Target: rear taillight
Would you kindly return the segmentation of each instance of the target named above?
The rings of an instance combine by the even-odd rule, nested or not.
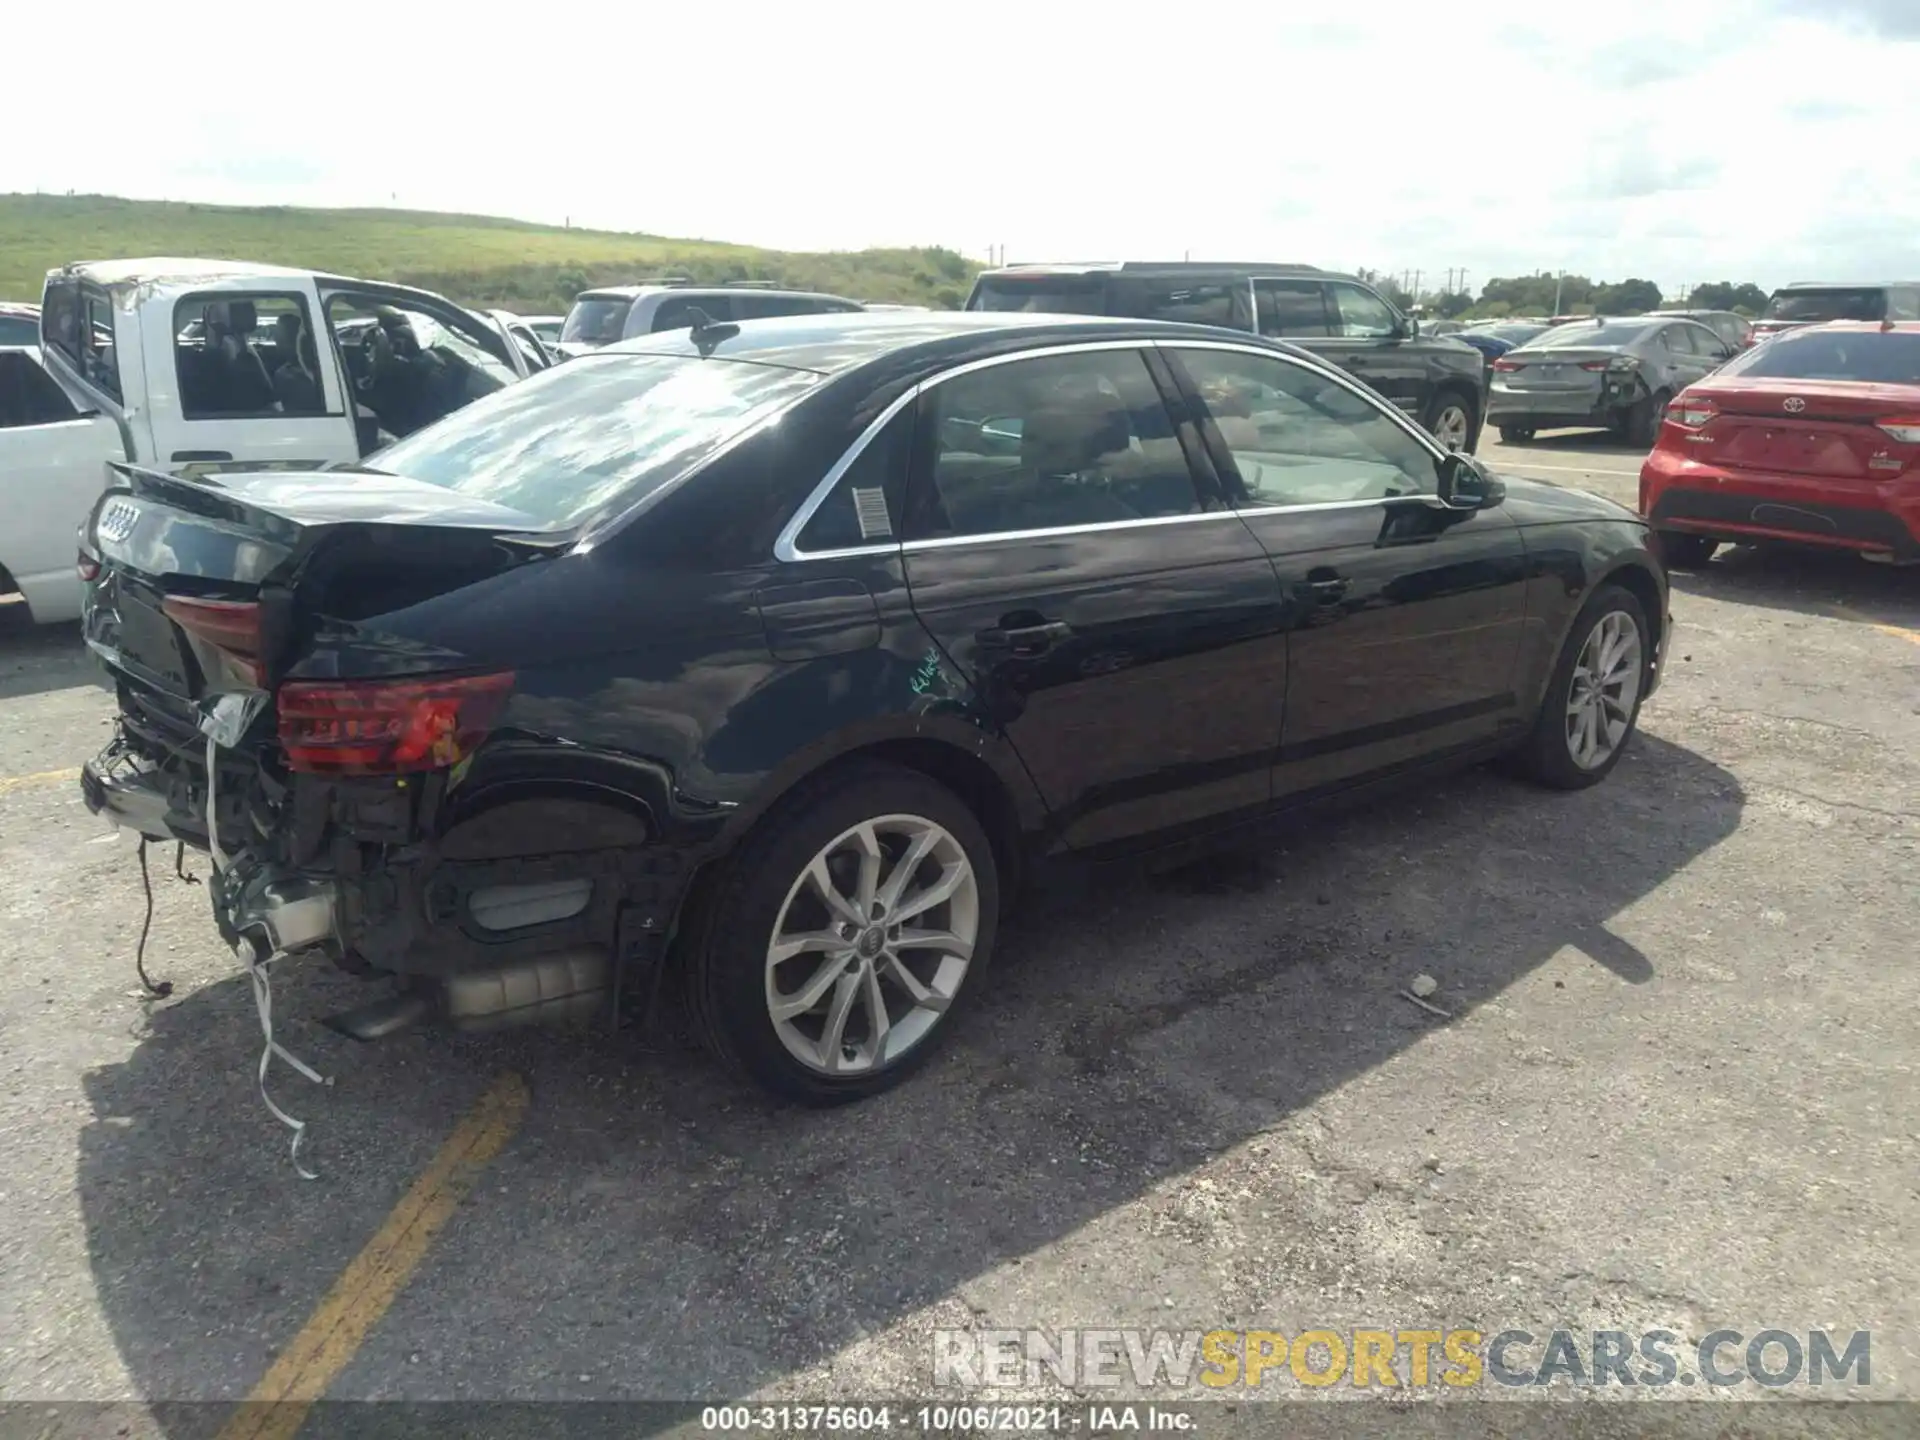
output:
[[[1599,372],[1607,370],[1611,362],[1607,360],[1594,360],[1581,362],[1579,368],[1589,372]]]
[[[1876,422],[1878,428],[1897,442],[1905,444],[1920,444],[1920,416],[1899,416],[1889,418]]]
[[[238,602],[170,596],[162,599],[162,612],[190,635],[212,646],[234,670],[234,677],[256,686],[264,684],[265,666],[261,606],[254,602]]]
[[[1492,369],[1498,372],[1507,373],[1518,372],[1524,368],[1523,363],[1501,358],[1492,361]]]
[[[358,775],[414,773],[451,767],[471,755],[498,719],[513,686],[512,672],[476,676],[398,680],[287,682],[276,693],[280,737],[289,769],[307,773]]]
[[[98,558],[81,549],[77,554],[76,565],[76,574],[83,583],[90,583],[97,579],[101,571],[101,566]]]
[[[1702,428],[1720,413],[1717,406],[1710,400],[1691,397],[1683,393],[1666,411],[1666,420],[1684,429],[1696,430]]]

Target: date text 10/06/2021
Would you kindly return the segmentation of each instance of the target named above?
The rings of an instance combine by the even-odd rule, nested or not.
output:
[[[936,1404],[809,1405],[791,1403],[705,1407],[700,1415],[703,1432],[883,1434],[898,1430],[907,1434],[976,1434],[981,1433],[1096,1434],[1144,1431],[1191,1433],[1198,1427],[1194,1411],[1187,1406],[1139,1402],[1101,1402],[1072,1405]]]

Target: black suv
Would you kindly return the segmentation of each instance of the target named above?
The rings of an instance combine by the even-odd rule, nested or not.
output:
[[[1487,409],[1484,359],[1476,349],[1449,337],[1421,336],[1417,325],[1360,279],[1309,266],[1210,262],[1127,262],[1100,264],[1017,265],[982,272],[966,304],[969,310],[1109,315],[1213,325],[1285,339],[1340,364],[1422,424],[1445,445],[1472,453]]]

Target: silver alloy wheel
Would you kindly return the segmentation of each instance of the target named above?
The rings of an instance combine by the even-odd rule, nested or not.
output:
[[[933,821],[906,813],[863,820],[823,847],[793,882],[781,907],[766,953],[766,1003],[776,1031],[789,1052],[809,1068],[827,1075],[855,1075],[901,1059],[936,1028],[964,982],[979,934],[980,898],[975,872],[965,849],[951,833]]]
[[[1449,402],[1443,406],[1436,417],[1432,434],[1446,449],[1463,450],[1467,442],[1470,424],[1465,407],[1457,403]]]
[[[1607,762],[1623,742],[1632,723],[1642,682],[1642,643],[1639,625],[1627,611],[1613,610],[1601,616],[1586,639],[1574,664],[1568,700],[1565,732],[1571,758],[1581,769],[1594,770]]]

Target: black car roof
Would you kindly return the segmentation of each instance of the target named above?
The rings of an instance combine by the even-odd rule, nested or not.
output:
[[[1236,277],[1306,275],[1337,279],[1356,278],[1319,267],[1297,263],[1204,261],[1126,261],[1122,262],[1072,262],[1015,264],[981,271],[978,279],[1007,278],[1033,278],[1053,275],[1080,277],[1111,274],[1128,276],[1193,279],[1221,275]]]
[[[852,312],[760,319],[719,326],[713,336],[697,346],[690,331],[658,332],[602,347],[595,356],[627,354],[711,355],[833,374],[907,351],[972,350],[994,339],[1026,339],[1035,345],[1089,339],[1221,339],[1303,356],[1308,352],[1245,332],[1182,323],[1112,317],[986,312]]]

